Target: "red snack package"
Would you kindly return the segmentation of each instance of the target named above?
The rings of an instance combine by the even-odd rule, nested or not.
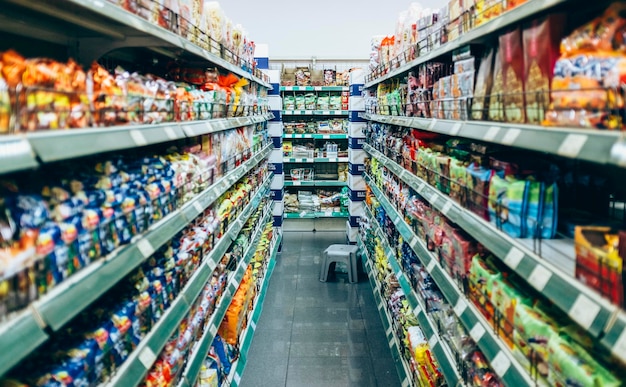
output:
[[[528,123],[541,124],[544,120],[546,111],[549,106],[550,98],[549,92],[553,75],[554,66],[559,56],[559,47],[566,19],[566,14],[552,14],[546,17],[534,20],[525,26],[523,33],[524,57],[524,75],[526,90],[526,118]]]
[[[508,122],[521,123],[525,123],[525,99],[524,58],[522,46],[522,34],[520,29],[518,28],[500,36],[499,45],[501,54],[503,82],[503,89],[505,92],[503,96],[504,114],[504,120]]]

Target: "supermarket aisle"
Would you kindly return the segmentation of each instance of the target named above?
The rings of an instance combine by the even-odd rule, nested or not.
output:
[[[278,259],[271,281],[240,385],[244,387],[260,387],[357,386],[361,387],[374,386],[394,387],[400,385],[379,315],[375,305],[369,282],[362,277],[358,284],[347,283],[347,275],[332,276],[327,283],[319,282],[319,269],[321,252],[331,243],[345,243],[345,234],[341,232],[321,232],[313,233],[285,232],[282,255]]]

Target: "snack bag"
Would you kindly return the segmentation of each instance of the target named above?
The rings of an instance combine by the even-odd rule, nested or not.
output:
[[[471,118],[475,120],[483,120],[487,119],[490,103],[490,98],[489,96],[492,92],[494,57],[498,56],[495,53],[496,49],[490,49],[481,61],[479,69],[477,74],[473,100]]]

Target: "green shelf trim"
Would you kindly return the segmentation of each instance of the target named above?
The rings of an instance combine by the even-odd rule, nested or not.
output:
[[[348,139],[348,134],[283,134],[283,139],[334,139],[339,140]]]
[[[280,86],[280,91],[349,91],[349,87],[343,86]]]
[[[535,385],[524,365],[518,362],[514,356],[493,330],[489,323],[485,320],[475,306],[465,296],[459,289],[456,283],[442,267],[434,255],[427,248],[424,243],[411,229],[388,199],[372,181],[370,177],[366,174],[364,178],[381,204],[396,226],[402,237],[411,247],[422,263],[427,269],[449,304],[454,307],[454,311],[468,332],[483,332],[477,341],[479,347],[500,377],[506,385],[525,386],[531,386]],[[391,260],[394,272],[399,272],[404,279],[399,279],[402,287],[407,286],[411,288],[410,284],[402,273],[401,268],[397,261]]]
[[[284,184],[285,187],[299,186],[308,187],[326,187],[335,186],[340,187],[347,186],[349,183],[341,181],[323,180],[315,180],[313,181],[285,181]]]
[[[262,282],[261,286],[254,308],[250,315],[250,321],[243,335],[244,339],[239,345],[240,351],[239,358],[233,366],[228,378],[231,387],[238,387],[247,363],[247,357],[255,332],[257,324],[261,315],[265,298],[269,284],[276,262],[276,258],[282,237],[280,233],[276,240],[272,251],[270,257],[267,270]]]
[[[427,183],[367,144],[364,144],[364,150],[377,159],[439,211],[487,248],[513,271],[547,298],[594,338],[598,339],[602,346],[618,359],[626,364],[626,312],[602,297],[594,290],[586,286],[542,258],[518,240],[510,237],[492,225],[460,205]]]
[[[155,251],[167,242],[200,214],[235,183],[266,158],[272,148],[270,144],[260,152],[231,172],[179,209],[170,214],[152,227],[150,231],[138,237],[131,244],[121,247],[108,256],[93,263],[52,290],[49,296],[45,296],[33,305],[49,327],[55,330],[59,329],[72,318],[103,294],[112,286],[142,263]]]
[[[283,159],[283,163],[326,163],[349,162],[349,157],[327,158],[293,158],[285,157]]]
[[[0,346],[3,350],[0,353],[0,377],[6,373],[23,359],[31,353],[40,345],[47,341],[48,335],[41,326],[37,323],[38,317],[33,309],[28,309],[17,314],[0,332]]]
[[[241,217],[229,227],[229,229],[211,252],[208,258],[202,265],[201,269],[195,272],[188,283],[169,309],[165,311],[161,318],[154,327],[129,356],[117,372],[111,385],[137,386],[142,382],[145,376],[156,360],[167,342],[175,330],[179,327],[182,320],[186,317],[205,284],[209,280],[219,261],[232,242],[241,231],[244,223],[253,213],[249,210],[257,208],[261,199],[266,195],[266,191],[271,179],[267,179],[263,186],[259,189],[254,198],[246,207]],[[227,287],[231,298],[245,272],[247,266],[254,252],[250,252],[258,243],[261,227],[258,228],[253,239],[254,243],[250,244],[242,262],[240,262],[234,276],[229,282]],[[267,222],[271,214],[271,210],[267,210],[264,218]],[[217,330],[217,324],[214,330],[212,325],[209,331]]]
[[[348,116],[349,112],[348,110],[282,110],[280,114],[289,116],[290,115],[312,115],[333,116]]]
[[[272,211],[268,210],[259,224],[260,225],[252,239],[254,242],[250,244],[244,256],[228,285],[207,325],[207,329],[202,337],[198,342],[193,353],[189,358],[187,362],[187,366],[183,374],[183,380],[179,386],[194,386],[200,372],[203,363],[207,356],[214,338],[231,302],[234,295],[251,259],[256,251],[264,226],[271,218]]]

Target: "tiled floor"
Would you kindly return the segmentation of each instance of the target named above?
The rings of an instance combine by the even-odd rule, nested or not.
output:
[[[282,253],[279,257],[267,293],[262,312],[248,356],[247,363],[240,383],[241,387],[304,387],[325,386],[393,387],[400,385],[379,315],[375,305],[370,285],[366,278],[362,276],[358,284],[349,284],[345,274],[331,275],[326,283],[319,282],[320,260],[322,251],[329,245],[335,243],[345,243],[345,232],[316,232],[285,232]]]

